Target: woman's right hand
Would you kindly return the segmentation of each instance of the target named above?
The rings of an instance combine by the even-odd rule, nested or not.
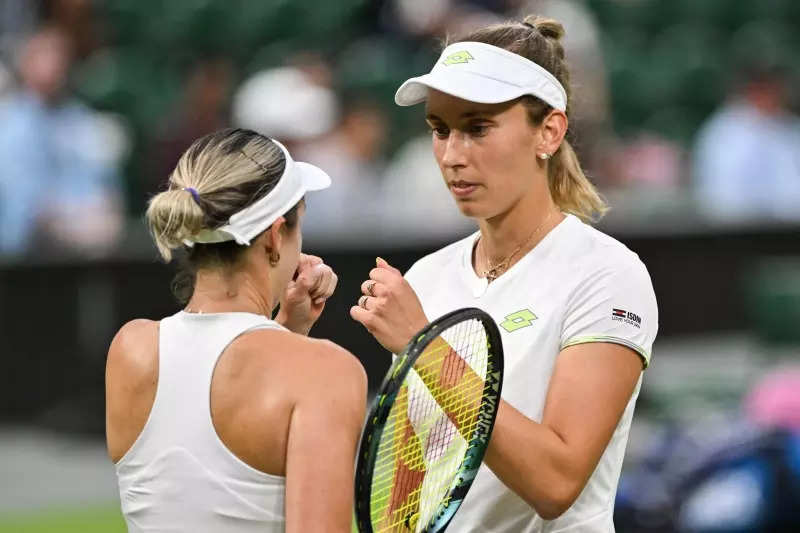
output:
[[[329,266],[325,264],[321,258],[312,255],[300,254],[296,279],[289,282],[280,300],[280,309],[275,321],[292,331],[302,335],[308,335],[311,328],[318,319],[324,308],[327,300],[333,293],[338,282],[338,277]]]
[[[355,306],[351,307],[350,313],[352,318],[364,325],[367,329],[384,348],[396,354],[400,352],[417,332],[429,323],[421,304],[416,294],[400,271],[381,258],[377,258],[376,267],[370,271],[369,279],[364,282],[361,287],[363,295]]]

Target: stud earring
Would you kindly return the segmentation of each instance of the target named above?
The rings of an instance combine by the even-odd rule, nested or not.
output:
[[[270,254],[269,257],[269,261],[270,265],[274,267],[277,266],[280,260],[280,254],[279,252],[275,252],[275,254]]]
[[[546,160],[550,158],[551,156],[551,154],[544,152],[546,153],[542,153],[538,154],[538,158],[539,158],[542,160]]]

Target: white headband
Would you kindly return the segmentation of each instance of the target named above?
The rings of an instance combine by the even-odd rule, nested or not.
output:
[[[557,79],[548,71],[534,62],[507,50],[484,43],[466,41],[455,43],[445,48],[437,62],[429,74],[411,78],[402,84],[395,96],[395,102],[403,107],[423,102],[427,97],[428,88],[432,88],[462,99],[478,103],[498,103],[510,101],[524,95],[536,96],[554,108],[565,111],[567,103],[566,91]]]
[[[281,148],[285,157],[285,167],[283,173],[274,188],[263,197],[251,205],[232,215],[227,224],[214,230],[203,230],[183,242],[190,247],[197,243],[216,243],[234,240],[241,245],[249,246],[251,240],[265,230],[278,218],[290,210],[309,191],[321,190],[330,186],[332,180],[322,169],[308,163],[294,161],[285,147],[273,139],[274,143]]]

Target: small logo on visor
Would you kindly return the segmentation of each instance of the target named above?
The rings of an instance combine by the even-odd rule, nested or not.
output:
[[[459,51],[449,55],[443,62],[444,65],[462,64],[474,59],[474,58],[468,51],[464,50],[465,51]]]

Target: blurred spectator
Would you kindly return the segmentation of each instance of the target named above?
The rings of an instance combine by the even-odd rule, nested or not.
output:
[[[10,59],[17,53],[20,43],[24,40],[24,36],[34,28],[39,10],[38,2],[31,0],[0,0],[0,58]]]
[[[586,137],[587,148],[592,136],[601,133],[609,134],[609,94],[606,69],[601,44],[601,32],[593,15],[584,2],[577,0],[526,0],[517,12],[518,20],[523,20],[525,16],[534,13],[559,20],[565,28],[565,34],[562,40],[566,57],[570,65],[572,96],[570,106],[572,114],[570,128],[580,131],[580,138]]]
[[[748,419],[759,426],[782,428],[800,433],[800,365],[794,364],[786,367],[774,369],[761,378],[749,392],[744,402],[745,413]]]
[[[384,9],[382,15],[384,27],[391,31],[398,31],[402,34],[419,37],[424,36],[440,36],[444,24],[455,6],[453,0],[432,0],[421,2],[414,0],[391,0],[384,4]]]
[[[338,106],[335,94],[329,87],[321,85],[305,71],[295,67],[281,67],[258,72],[243,82],[233,97],[232,112],[233,121],[236,126],[251,129],[285,143],[291,151],[296,142],[308,141],[327,133],[334,125],[337,116]]]
[[[662,190],[674,188],[679,185],[684,172],[685,151],[680,144],[652,131],[642,131],[624,142],[606,139],[602,147],[609,155],[595,171],[605,177],[604,182],[605,186],[614,185],[630,188],[641,186],[651,191],[657,188]]]
[[[460,35],[464,35],[482,27],[504,22],[505,17],[493,12],[473,3],[467,3],[469,4],[456,6],[449,12],[444,25],[442,34],[430,36],[435,39],[440,38],[444,35],[456,36]]]
[[[145,182],[145,190],[149,192],[159,190],[176,164],[181,154],[199,137],[229,125],[229,100],[233,84],[233,67],[226,57],[203,59],[196,64],[190,74],[176,112],[161,125],[152,149],[152,154],[148,159],[152,169]]]
[[[298,69],[305,74],[307,80],[320,87],[332,87],[333,81],[333,73],[331,69],[330,60],[319,53],[308,50],[302,50],[292,54],[287,60],[287,66]]]
[[[14,82],[12,74],[2,61],[0,61],[0,100],[11,93],[14,87]]]
[[[66,33],[73,47],[73,55],[80,60],[85,59],[101,45],[100,25],[95,10],[98,3],[92,0],[43,0],[43,19],[51,26],[55,26]]]
[[[491,5],[486,5],[482,2],[458,0],[430,0],[423,2],[415,0],[392,0],[384,4],[381,16],[383,27],[390,32],[411,39],[424,48],[431,48],[431,41],[438,42],[449,36],[456,36],[470,32],[479,27],[504,21],[500,14],[493,12],[505,8],[500,3],[487,2]],[[430,68],[425,63],[424,68]]]
[[[304,229],[311,239],[331,236],[357,237],[359,228],[374,235],[376,221],[383,210],[378,193],[378,189],[385,164],[382,158],[388,123],[383,110],[368,97],[359,94],[346,97],[339,123],[333,131],[316,142],[307,143],[299,151],[303,159],[319,166],[330,174],[333,186],[308,199],[309,207],[304,223]]]
[[[785,73],[780,69],[760,66],[746,70],[741,84],[728,102],[715,112],[701,129],[695,146],[694,163],[694,178],[697,197],[705,215],[721,221],[730,221],[765,218],[800,221],[800,119],[787,109],[788,85]]]
[[[18,62],[21,90],[4,100],[0,113],[0,201],[0,254],[19,254],[33,249],[52,254],[59,249],[91,255],[106,251],[117,241],[122,225],[122,205],[114,149],[109,140],[119,140],[113,121],[103,118],[70,97],[65,85],[71,63],[71,44],[63,33],[53,28],[44,28],[36,32],[23,46]],[[35,247],[30,244],[35,237],[38,241]]]

